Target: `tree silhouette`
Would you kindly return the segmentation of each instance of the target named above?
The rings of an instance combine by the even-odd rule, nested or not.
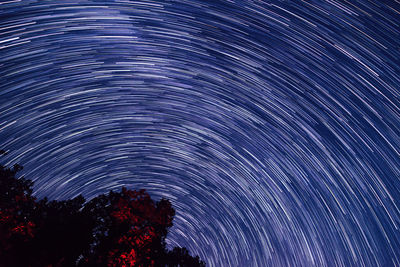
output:
[[[168,200],[163,199],[155,203],[145,190],[136,191],[122,188],[121,192],[110,192],[96,197],[85,204],[85,200],[82,195],[70,200],[58,201],[38,200],[32,196],[32,182],[23,178],[16,178],[16,173],[23,168],[16,164],[12,169],[0,165],[0,267],[18,266],[31,267],[51,267],[78,266],[82,267],[101,266],[114,267],[145,266],[206,266],[197,256],[192,258],[187,249],[175,247],[172,251],[167,251],[165,239],[172,223],[175,212]],[[5,152],[0,150],[0,155]]]
[[[163,199],[156,203],[153,202],[150,197],[144,190],[136,191],[128,190],[124,187],[120,193],[111,192],[107,195],[101,195],[95,198],[86,204],[83,210],[83,214],[87,214],[95,221],[91,222],[95,225],[94,232],[94,241],[92,245],[83,255],[83,266],[135,266],[155,266],[161,259],[167,255],[165,252],[165,238],[167,234],[167,230],[171,227],[174,214],[175,213],[169,201]]]

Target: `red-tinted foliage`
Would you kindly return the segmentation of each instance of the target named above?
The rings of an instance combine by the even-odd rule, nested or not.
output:
[[[168,228],[172,226],[172,220],[174,215],[174,211],[171,206],[170,202],[165,200],[155,203],[144,190],[137,191],[124,189],[119,193],[112,192],[108,195],[102,195],[88,203],[85,211],[98,215],[91,217],[96,217],[98,228],[97,237],[98,243],[87,256],[89,262],[94,261],[99,265],[103,265],[105,260],[108,266],[153,266],[155,263],[154,256],[159,254],[166,249],[163,244]],[[105,255],[104,251],[108,251],[107,258],[101,258],[94,255]],[[104,205],[107,209],[104,213]]]
[[[199,258],[190,256],[186,249],[176,248],[171,252],[166,249],[165,238],[172,223],[175,212],[168,200],[162,199],[155,203],[144,190],[136,191],[123,188],[121,192],[112,192],[96,197],[84,205],[85,201],[82,196],[66,201],[49,201],[45,199],[38,201],[32,195],[32,182],[23,178],[17,179],[14,174],[22,168],[17,165],[11,169],[0,166],[0,267],[68,267],[72,266],[95,267],[134,267],[183,266],[205,266]]]

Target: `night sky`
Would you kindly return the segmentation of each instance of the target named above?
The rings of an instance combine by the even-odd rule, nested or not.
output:
[[[154,199],[165,197],[171,200],[177,213],[167,241],[170,246],[183,246],[202,258],[208,266],[400,266],[400,2],[340,0],[316,1],[209,1],[181,0],[177,1],[85,0],[1,0],[0,5],[0,148],[10,152],[1,159],[4,165],[20,164],[25,167],[21,174],[35,182],[35,195],[52,199],[66,199],[82,194],[87,198],[126,186],[131,189],[147,189]]]

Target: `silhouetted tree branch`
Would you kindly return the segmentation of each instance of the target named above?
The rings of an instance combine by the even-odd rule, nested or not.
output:
[[[76,266],[84,267],[97,266],[206,266],[197,256],[192,258],[187,249],[175,247],[171,252],[166,249],[165,239],[172,223],[175,212],[170,202],[164,198],[155,203],[144,190],[137,191],[124,188],[119,192],[111,191],[107,194],[100,195],[85,204],[85,200],[81,195],[71,200],[57,201],[50,201],[46,198],[39,200],[32,196],[32,181],[23,178],[16,178],[16,173],[23,168],[18,165],[8,168],[0,165],[0,267],[21,266],[37,267]],[[5,154],[5,150],[0,150],[0,154]]]

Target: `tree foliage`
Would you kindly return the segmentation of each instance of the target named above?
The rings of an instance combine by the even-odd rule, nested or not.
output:
[[[15,165],[12,169],[0,165],[0,267],[18,266],[41,267],[56,267],[73,266],[85,267],[98,266],[117,267],[140,266],[205,266],[198,256],[194,257],[190,255],[187,249],[175,247],[172,251],[167,250],[165,241],[168,231],[171,226],[175,212],[168,200],[163,199],[155,203],[144,190],[137,191],[124,188],[119,192],[111,191],[107,194],[100,195],[85,204],[85,199],[81,196],[66,201],[50,201],[46,199],[38,200],[32,196],[32,182],[23,178],[16,178],[16,174],[22,167]]]

